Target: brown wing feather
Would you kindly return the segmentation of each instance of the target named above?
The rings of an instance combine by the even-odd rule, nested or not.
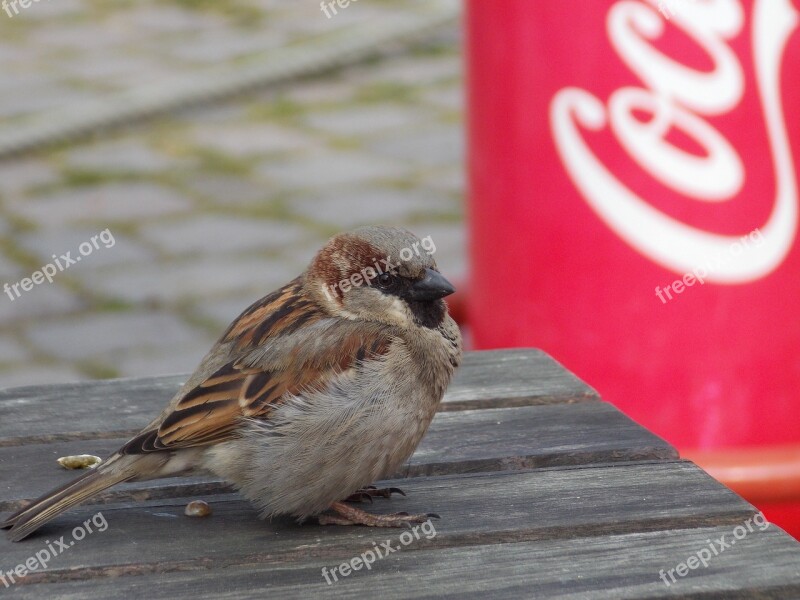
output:
[[[297,278],[289,284],[253,304],[232,323],[223,335],[221,341],[226,342],[235,341],[237,348],[255,347],[274,335],[286,335],[304,325],[324,317],[318,306],[306,299],[302,289],[303,278]]]
[[[316,345],[316,352],[300,346],[305,338],[299,336],[296,346],[291,343],[281,346],[285,355],[280,357],[266,356],[265,366],[249,366],[248,355],[268,341],[290,335],[304,325],[330,318],[305,300],[298,300],[297,280],[251,306],[223,334],[220,344],[237,340],[229,361],[200,383],[185,393],[161,420],[132,439],[122,449],[122,454],[136,454],[210,444],[231,438],[241,417],[268,418],[271,411],[289,394],[296,395],[312,389],[324,389],[335,376],[355,366],[357,362],[386,354],[393,339],[372,327],[343,322],[325,330],[330,342]]]

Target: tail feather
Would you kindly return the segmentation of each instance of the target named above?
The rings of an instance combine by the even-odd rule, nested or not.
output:
[[[118,483],[131,479],[135,474],[129,469],[105,469],[101,466],[97,469],[86,473],[74,480],[40,497],[30,505],[21,509],[6,520],[0,527],[4,529],[11,528],[6,536],[12,541],[20,541],[40,527],[65,511],[79,504],[88,498]]]

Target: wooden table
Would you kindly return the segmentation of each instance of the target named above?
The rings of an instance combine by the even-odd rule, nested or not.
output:
[[[691,463],[680,459],[673,448],[598,398],[595,392],[542,352],[532,350],[469,353],[428,434],[409,463],[389,485],[401,486],[408,496],[374,500],[371,511],[439,512],[441,519],[414,534],[403,530],[299,525],[288,519],[259,522],[252,507],[214,478],[197,477],[133,484],[112,489],[94,503],[68,512],[20,544],[0,540],[0,571],[11,571],[62,537],[66,548],[48,563],[1,592],[17,598],[145,598],[149,599],[358,597],[363,599],[440,597],[513,598],[800,598],[800,545],[772,524],[762,529],[754,508]],[[110,453],[158,412],[183,381],[182,375],[155,378],[20,388],[0,392],[0,511],[5,512],[74,475],[56,465],[60,455]],[[205,498],[214,510],[209,518],[190,518],[182,514],[187,501]],[[75,542],[73,529],[95,516],[94,532]],[[377,550],[388,555],[365,565]]]

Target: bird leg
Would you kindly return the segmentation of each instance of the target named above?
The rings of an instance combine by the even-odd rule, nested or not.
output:
[[[361,502],[368,501],[372,504],[372,498],[375,497],[391,498],[391,493],[397,493],[403,496],[407,495],[399,488],[394,487],[386,488],[378,488],[375,486],[368,486],[357,491],[343,500],[346,502]]]
[[[403,527],[413,523],[423,523],[433,518],[441,518],[434,513],[410,515],[404,512],[385,515],[375,515],[358,508],[350,506],[341,502],[335,502],[329,507],[337,515],[318,515],[319,525],[361,525],[373,527]]]

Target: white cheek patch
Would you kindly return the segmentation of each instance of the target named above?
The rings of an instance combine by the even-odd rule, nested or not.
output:
[[[410,317],[407,305],[404,301],[397,297],[393,297],[392,303],[389,310],[389,315],[393,318],[402,323],[407,323],[410,321]]]

